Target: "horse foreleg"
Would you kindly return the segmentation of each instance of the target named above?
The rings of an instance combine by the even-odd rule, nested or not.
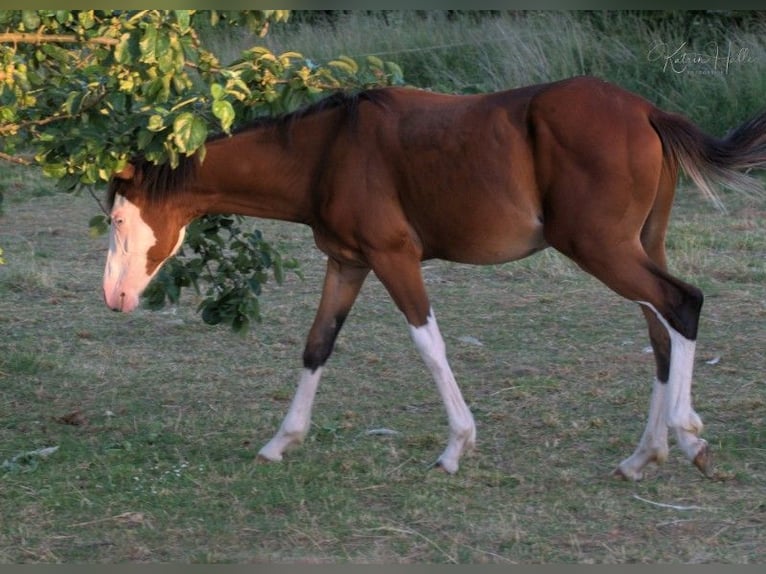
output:
[[[424,326],[416,327],[410,324],[411,335],[415,345],[431,373],[443,401],[448,417],[450,432],[447,446],[435,464],[449,473],[455,473],[458,469],[460,456],[474,447],[476,439],[476,427],[471,411],[465,402],[447,360],[445,344],[438,328],[434,314],[430,311]]]
[[[270,461],[280,461],[286,449],[301,443],[310,428],[312,407],[324,365],[332,352],[336,338],[352,306],[369,271],[368,268],[345,266],[330,258],[328,262],[321,301],[315,319],[308,336],[303,356],[304,368],[289,409],[277,433],[259,452],[259,458]]]
[[[267,461],[281,461],[286,450],[302,442],[309,430],[313,403],[323,369],[320,367],[315,370],[304,368],[299,383],[289,409],[276,435],[265,445],[259,450],[258,457]]]
[[[444,404],[449,424],[449,435],[447,447],[434,464],[449,473],[457,472],[461,455],[475,446],[476,429],[474,420],[470,410],[466,404],[447,360],[445,344],[438,327],[428,299],[422,277],[419,259],[404,251],[395,253],[378,253],[372,258],[374,271],[388,291],[408,322],[412,339],[431,374]]]

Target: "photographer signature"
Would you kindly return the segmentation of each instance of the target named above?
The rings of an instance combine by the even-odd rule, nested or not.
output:
[[[713,42],[707,45],[705,51],[696,51],[690,50],[686,41],[676,47],[664,42],[658,42],[647,52],[647,59],[651,62],[661,62],[663,66],[663,72],[668,71],[676,73],[718,73],[727,74],[731,66],[753,62],[755,58],[751,56],[748,48],[742,48],[735,50],[730,41],[724,53],[717,43]]]

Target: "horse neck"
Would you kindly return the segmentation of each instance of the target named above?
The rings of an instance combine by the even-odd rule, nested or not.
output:
[[[203,210],[208,213],[227,213],[304,223],[311,219],[311,175],[314,171],[314,163],[320,155],[305,145],[289,145],[278,135],[268,133],[268,127],[209,142],[206,147],[206,154],[198,172],[197,188],[208,204]]]

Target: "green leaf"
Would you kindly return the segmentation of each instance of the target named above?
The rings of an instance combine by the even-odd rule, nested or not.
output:
[[[53,44],[44,44],[41,48],[42,52],[51,58],[60,63],[66,63],[71,56],[71,52]]]
[[[358,66],[357,62],[353,59],[347,56],[339,56],[336,62],[341,62],[348,66],[349,68],[353,70],[352,73],[355,74],[358,72]]]
[[[154,133],[148,129],[140,129],[137,135],[136,144],[138,150],[145,150],[154,139]]]
[[[205,141],[207,137],[207,125],[202,119],[190,112],[185,112],[176,117],[173,124],[173,140],[180,152],[190,155],[200,147]]]
[[[211,94],[214,100],[219,100],[226,96],[225,88],[221,85],[217,83],[213,83],[210,87]]]
[[[234,121],[236,115],[233,107],[229,101],[223,100],[218,100],[213,103],[212,107],[212,111],[215,117],[219,119],[223,130],[228,133]]]
[[[41,21],[37,11],[33,10],[22,10],[21,12],[22,22],[26,31],[30,32],[35,31],[40,27]]]
[[[355,64],[353,65],[348,62],[344,60],[339,59],[328,62],[328,66],[335,68],[352,75],[356,74],[358,68]]]
[[[93,27],[95,23],[94,12],[93,10],[83,10],[78,13],[78,20],[84,29],[88,30]]]
[[[134,57],[139,54],[138,47],[135,41],[137,35],[128,33],[124,33],[120,38],[119,43],[115,46],[114,55],[115,59],[119,64],[126,65],[130,65],[133,63]]]
[[[375,68],[382,69],[384,65],[383,61],[379,58],[376,56],[368,56],[366,60],[368,65]]]
[[[100,236],[104,234],[108,231],[109,226],[109,222],[108,218],[104,215],[97,215],[90,219],[89,224],[89,235],[92,237],[96,237]]]
[[[174,51],[171,47],[171,43],[167,33],[163,31],[158,31],[155,48],[156,52],[156,59],[160,71],[164,74],[174,71],[175,67],[175,58]]]
[[[145,28],[143,36],[139,42],[139,48],[144,61],[148,63],[152,63],[156,61],[156,53],[158,32],[156,28],[150,25]]]
[[[80,177],[81,182],[87,185],[95,184],[99,179],[99,168],[95,163],[89,162],[86,166],[84,172]]]
[[[71,21],[72,16],[71,15],[71,11],[67,10],[57,10],[55,14],[55,18],[59,23],[63,24]]]
[[[222,320],[221,310],[216,301],[208,297],[200,306],[198,310],[201,310],[201,317],[206,324],[213,325],[219,324]]]
[[[404,76],[402,71],[399,65],[393,62],[387,61],[384,66],[386,73],[390,75],[392,83],[396,84],[400,84],[404,82]]]
[[[179,26],[179,29],[182,34],[186,34],[190,28],[191,10],[174,10],[175,15]]]
[[[79,112],[86,92],[80,91],[75,92],[70,92],[64,105],[64,110],[69,114],[73,115]]]
[[[43,173],[47,176],[55,179],[59,179],[66,175],[67,169],[65,165],[61,164],[45,164],[43,167]]]
[[[147,129],[152,132],[157,132],[165,129],[164,120],[162,116],[158,114],[153,114],[149,119],[147,125]]]

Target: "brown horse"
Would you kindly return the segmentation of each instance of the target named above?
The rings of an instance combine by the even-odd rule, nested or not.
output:
[[[233,135],[208,140],[204,161],[193,155],[175,169],[136,160],[114,176],[110,189],[112,227],[104,280],[104,298],[111,309],[127,312],[136,308],[140,294],[157,270],[181,245],[186,224],[202,214],[231,213],[303,223],[312,228],[316,244],[328,257],[321,301],[303,353],[303,372],[293,401],[277,434],[259,452],[261,458],[280,461],[286,448],[301,441],[309,427],[312,405],[320,376],[345,319],[370,269],[377,275],[408,322],[411,336],[436,382],[449,418],[449,439],[436,464],[451,473],[456,471],[462,454],[475,445],[475,423],[455,381],[421,275],[421,261],[432,258],[475,264],[491,264],[520,259],[551,245],[622,296],[641,305],[656,360],[656,372],[646,429],[634,453],[618,465],[616,475],[639,480],[647,463],[664,461],[668,454],[668,427],[674,431],[681,450],[705,474],[712,472],[709,451],[691,400],[692,371],[702,292],[667,273],[664,241],[680,167],[710,199],[716,200],[713,181],[747,192],[762,192],[761,184],[741,172],[766,163],[766,112],[719,140],[706,135],[684,118],[661,111],[640,97],[597,79],[583,77],[492,94],[457,96],[403,88],[386,88],[333,97],[286,117],[261,121]]]

